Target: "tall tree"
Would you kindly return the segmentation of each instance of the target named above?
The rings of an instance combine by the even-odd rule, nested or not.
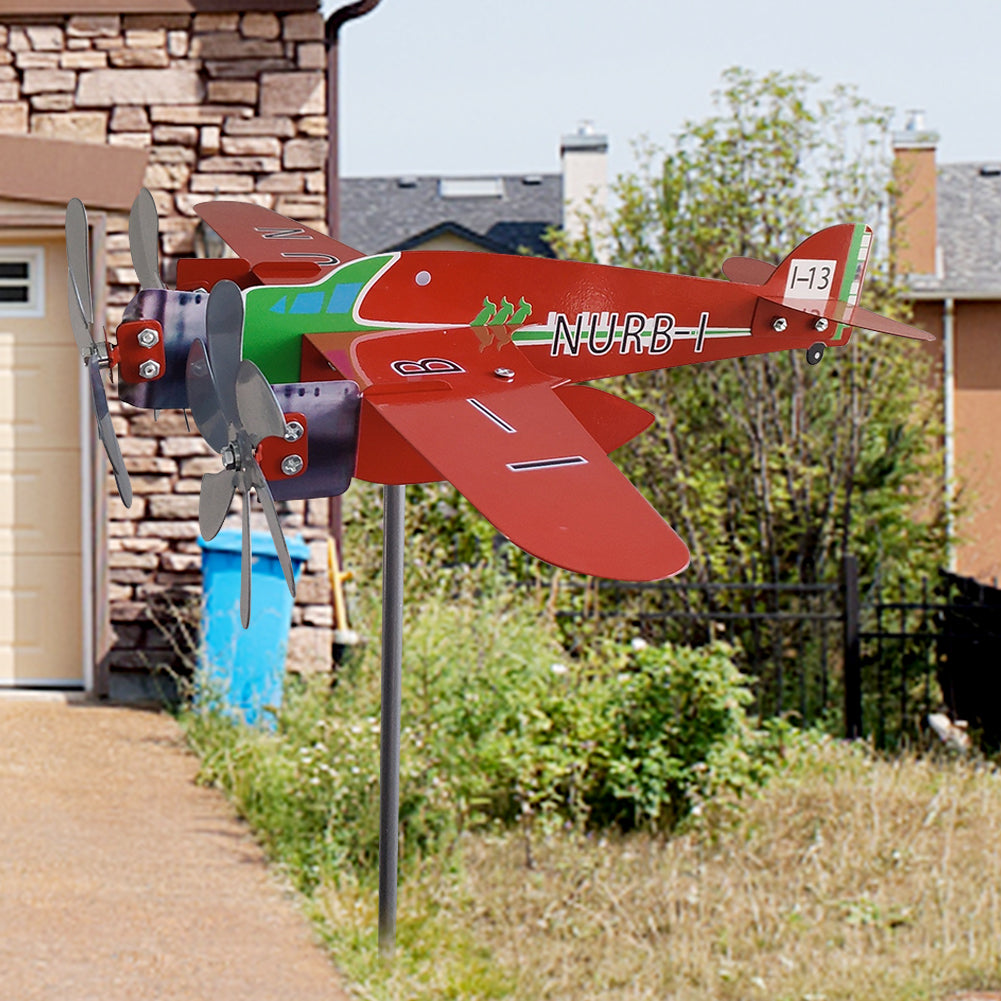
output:
[[[639,375],[627,380],[624,395],[658,414],[656,426],[618,452],[620,464],[689,543],[696,558],[692,572],[701,579],[722,575],[750,580],[773,576],[809,581],[835,578],[841,552],[856,552],[866,574],[905,581],[933,571],[944,552],[939,429],[930,355],[913,343],[890,337],[856,333],[848,350],[829,351],[820,367],[809,367],[799,353],[755,357]],[[612,211],[590,215],[580,240],[554,239],[563,256],[592,260],[599,251],[617,265],[715,277],[724,259],[739,254],[778,263],[809,233],[836,222],[868,222],[876,231],[876,253],[870,257],[865,304],[884,313],[903,313],[892,254],[894,177],[888,138],[891,113],[842,86],[818,96],[816,79],[806,74],[755,74],[737,67],[725,72],[708,119],[686,123],[669,150],[639,144],[637,170],[616,180]]]

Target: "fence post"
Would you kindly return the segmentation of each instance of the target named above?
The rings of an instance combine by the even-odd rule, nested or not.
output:
[[[845,735],[848,740],[862,737],[862,690],[860,636],[860,601],[858,563],[856,556],[846,554],[842,561],[844,652]]]

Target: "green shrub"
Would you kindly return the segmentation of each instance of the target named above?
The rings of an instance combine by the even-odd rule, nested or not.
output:
[[[543,832],[555,825],[644,827],[666,830],[715,797],[737,793],[764,781],[772,755],[767,738],[749,724],[744,709],[751,696],[723,644],[697,649],[608,643],[568,657],[547,617],[503,578],[488,571],[462,570],[445,578],[438,591],[408,609],[404,658],[400,816],[401,866],[446,850],[463,829],[520,823]],[[203,758],[203,777],[226,788],[276,857],[284,861],[304,889],[338,873],[374,874],[378,853],[379,723],[380,679],[378,645],[374,645],[342,671],[332,692],[324,679],[290,683],[273,733],[233,725],[205,706],[186,713],[191,740]]]

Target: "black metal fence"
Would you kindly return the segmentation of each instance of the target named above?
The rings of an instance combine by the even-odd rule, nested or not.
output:
[[[850,737],[871,737],[878,747],[895,747],[918,740],[927,713],[945,707],[957,718],[968,719],[986,747],[1001,747],[1001,591],[943,572],[935,583],[923,582],[918,594],[888,594],[878,583],[863,594],[855,557],[843,559],[841,579],[835,583],[726,582],[677,579],[645,585],[591,580],[563,603],[560,615],[573,621],[568,633],[579,633],[583,622],[613,615],[637,635],[654,642],[668,640],[697,645],[719,638],[732,643],[738,664],[751,681],[755,712],[761,719],[782,714],[804,724],[819,724]]]

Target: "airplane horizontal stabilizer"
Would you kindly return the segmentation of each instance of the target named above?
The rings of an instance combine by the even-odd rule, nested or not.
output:
[[[721,269],[724,275],[729,281],[740,284],[763,285],[767,283],[776,270],[776,266],[754,258],[746,257],[732,257],[724,261]]]
[[[924,341],[932,341],[936,339],[933,335],[921,329],[894,319],[873,312],[857,306],[853,311],[851,323],[855,327],[876,332],[888,333],[898,336]]]

